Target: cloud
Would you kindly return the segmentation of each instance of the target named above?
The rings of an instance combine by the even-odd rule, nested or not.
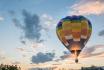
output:
[[[86,47],[84,48],[80,54],[79,57],[84,58],[86,57],[87,59],[87,57],[98,56],[102,54],[104,54],[104,50],[102,50],[104,47],[104,45],[94,45],[96,46]],[[59,57],[62,59],[71,58],[72,56],[70,52],[68,51],[64,51],[63,53],[65,54]],[[66,54],[66,52],[67,52],[67,53]]]
[[[81,0],[80,2],[75,4],[71,6],[72,11],[68,13],[71,14],[73,14],[76,15],[74,14],[79,15],[92,15],[90,14],[97,15],[104,14],[104,1],[102,0]]]
[[[4,60],[6,57],[5,52],[4,51],[0,49],[0,60]]]
[[[99,32],[99,36],[104,36],[104,30],[103,30]]]
[[[32,51],[32,50],[25,47],[23,48],[24,47],[21,48],[17,48],[15,49],[21,53],[23,52],[23,54],[25,52],[30,53],[34,53],[34,51]],[[24,56],[25,54],[22,55]]]
[[[46,46],[42,43],[32,43],[32,46],[30,47],[35,48],[40,47],[44,47]]]
[[[22,40],[21,39],[21,43],[25,45],[26,43],[26,41]]]
[[[0,21],[3,21],[4,19],[1,15],[0,17]]]
[[[55,21],[52,16],[51,16],[47,14],[43,14],[41,17],[41,21],[43,29],[47,31],[53,27],[55,27]]]
[[[35,38],[35,41],[40,42],[41,40],[40,41],[41,33],[40,32],[42,28],[40,24],[40,20],[38,16],[39,15],[33,14],[35,15],[32,15],[25,10],[24,9],[22,13],[24,17],[24,37],[30,40],[34,40]]]
[[[44,41],[42,38],[42,31],[45,31],[46,32],[55,27],[55,21],[52,16],[51,16],[47,14],[43,14],[40,16],[39,16],[36,14],[32,14],[30,13],[26,10],[22,10],[22,15],[23,19],[22,20],[15,15],[18,14],[14,11],[8,11],[8,13],[12,16],[12,20],[15,26],[21,30],[22,32],[23,30],[22,35],[20,38],[21,41],[20,42],[25,45],[27,42],[28,39],[30,42],[34,42],[39,43]],[[48,35],[47,33],[46,35]]]
[[[65,59],[71,57],[71,52],[67,51],[63,51],[63,54],[65,55],[60,56],[61,59]]]
[[[95,45],[97,46],[93,46],[88,48],[83,49],[83,50],[80,56],[81,57],[83,58],[86,57],[98,56],[102,54],[103,52],[104,54],[104,51],[100,49],[103,49],[104,47],[104,45]]]
[[[32,56],[32,61],[31,59],[32,63],[43,63],[48,61],[52,61],[54,59],[55,55],[55,53],[44,53],[40,52],[38,53],[37,54],[37,55]]]
[[[35,49],[31,49],[30,47],[21,47],[23,48],[19,47],[14,49],[16,49],[16,53],[17,51],[23,58],[27,57],[31,57],[31,54],[32,56],[35,52]]]
[[[21,63],[18,61],[12,62],[13,65],[16,65]]]
[[[24,29],[24,27],[17,18],[13,18],[12,20],[15,26],[21,29]]]
[[[9,64],[13,61],[9,55],[8,57],[8,54],[2,49],[0,49],[0,63],[8,63],[6,64],[10,63]]]
[[[30,44],[29,47],[27,45],[23,47],[18,47],[14,49],[19,53],[21,53],[19,54],[23,57],[28,57],[28,54],[31,58],[32,55],[36,55],[38,52],[43,51],[41,52],[46,52],[45,48],[44,50],[43,47],[46,48],[46,46],[42,43],[36,43],[34,42]]]
[[[23,48],[16,48],[17,50],[22,52],[27,50]]]
[[[64,54],[70,54],[70,52],[68,51],[63,51]]]
[[[25,39],[33,42],[37,42],[38,43],[43,41],[41,38],[41,33],[42,27],[40,23],[40,19],[38,15],[36,14],[32,14],[30,13],[26,10],[22,10],[22,14],[23,20],[20,20],[16,17],[15,17],[11,20],[14,22],[15,26],[22,30],[23,32],[23,36],[19,38],[24,39],[24,40],[20,42],[24,43],[26,42],[22,42],[26,40]],[[14,15],[14,11],[10,11],[9,13]]]
[[[8,13],[13,16],[16,14],[15,11],[11,10],[9,10]]]

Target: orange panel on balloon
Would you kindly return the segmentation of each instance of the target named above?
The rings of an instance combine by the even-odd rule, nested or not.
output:
[[[72,34],[72,31],[70,30],[63,30],[64,35],[67,36]]]
[[[81,32],[81,30],[72,29],[72,32]]]
[[[73,38],[76,39],[80,39],[80,37],[81,33],[79,32],[72,32]]]
[[[81,35],[85,35],[85,37],[88,33],[88,29],[82,29],[81,34]]]

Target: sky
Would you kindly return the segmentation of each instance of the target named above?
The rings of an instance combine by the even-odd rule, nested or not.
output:
[[[80,61],[82,64],[85,63],[88,65],[95,64],[102,65],[101,61],[102,62],[104,58],[104,27],[104,2],[103,0],[0,0],[0,63],[9,64],[31,64],[29,65],[35,64],[51,62],[62,61],[64,64],[64,60],[71,61],[69,62],[74,62],[74,57],[73,59],[70,55],[70,53],[59,40],[56,34],[56,26],[57,24],[60,20],[61,19],[67,16],[76,15],[82,15],[89,19],[91,21],[92,25],[92,33],[90,38],[88,42],[85,46],[85,48],[84,48],[79,56]]]

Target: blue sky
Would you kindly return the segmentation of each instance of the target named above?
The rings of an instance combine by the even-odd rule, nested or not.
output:
[[[56,32],[56,26],[57,24],[63,17],[68,16],[75,14],[76,15],[80,14],[83,15],[91,21],[92,25],[92,33],[91,37],[86,46],[86,47],[90,47],[95,46],[94,48],[99,45],[103,45],[104,42],[104,23],[103,25],[104,19],[104,1],[102,0],[87,0],[89,1],[83,0],[0,0],[0,50],[2,50],[5,54],[6,55],[2,54],[2,56],[6,58],[4,60],[12,59],[9,63],[12,63],[12,60],[15,62],[15,61],[31,63],[32,56],[38,56],[36,55],[40,52],[42,52],[44,56],[46,56],[45,52],[50,53],[55,53],[55,57],[52,57],[52,59],[56,59],[61,56],[64,55],[63,51],[68,51],[64,46],[58,39],[55,30]],[[41,26],[40,31],[41,36],[38,38],[43,40],[45,41],[39,42],[38,42],[35,40],[30,39],[27,37],[25,37],[25,33],[28,28],[26,29],[21,29],[20,26],[21,25],[26,25],[25,22],[27,17],[23,15],[23,11],[24,9],[26,13],[31,16],[31,19],[35,19],[32,17],[35,13],[35,17],[38,16],[37,18],[39,18],[39,25]],[[99,34],[102,30],[102,35],[99,36]],[[2,61],[0,62],[4,61],[3,60],[4,59],[0,58]],[[16,24],[20,27],[18,27],[14,24]],[[33,31],[36,31],[36,29],[33,29]],[[36,39],[36,37],[32,37],[35,39]],[[16,19],[16,21],[13,20]],[[18,25],[19,23],[20,25]],[[36,23],[35,25],[37,25]],[[36,33],[38,33],[37,31]],[[34,32],[33,34],[35,34]],[[22,44],[21,42],[22,40]],[[103,48],[104,46],[102,47]],[[18,60],[19,59],[21,60]]]

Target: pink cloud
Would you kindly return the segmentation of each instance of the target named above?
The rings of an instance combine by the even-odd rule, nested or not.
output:
[[[104,48],[104,45],[95,45],[95,46],[86,47],[82,51],[79,56],[80,58],[88,58],[88,57],[99,56],[99,57],[104,57],[104,51],[100,50]],[[66,58],[73,58],[74,56],[70,54],[65,54],[65,55],[61,56],[62,59],[66,59]],[[100,49],[99,51],[97,50]],[[100,52],[99,52],[100,51]]]
[[[15,48],[19,51],[25,51],[27,49],[21,48]]]
[[[71,8],[73,10],[69,13],[71,14],[82,15],[92,15],[90,14],[97,15],[104,14],[104,2],[101,0],[90,0],[84,1],[86,0],[80,0],[82,1],[78,3],[73,5]]]

